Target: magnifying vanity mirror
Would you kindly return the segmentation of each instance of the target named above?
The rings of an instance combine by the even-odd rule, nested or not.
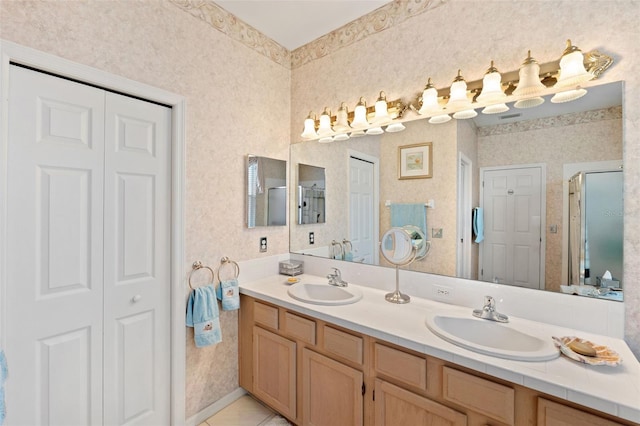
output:
[[[409,296],[401,293],[399,289],[399,267],[409,265],[417,259],[424,258],[428,250],[426,238],[419,228],[409,225],[401,227],[393,227],[384,233],[380,243],[380,252],[387,261],[395,266],[396,270],[396,284],[395,291],[386,295],[385,298],[388,302],[400,304],[408,303],[411,300]]]
[[[427,211],[426,239],[432,245],[424,261],[411,263],[407,268],[415,271],[562,292],[570,278],[569,181],[578,172],[609,170],[622,170],[623,150],[622,81],[588,87],[587,95],[573,102],[551,103],[549,97],[537,108],[517,109],[511,103],[509,112],[488,115],[479,112],[477,118],[435,125],[421,119],[405,123],[405,131],[324,144],[313,141],[291,144],[291,164],[311,163],[326,170],[326,223],[290,226],[290,252],[328,258],[331,241],[348,241],[353,245],[353,260],[378,265],[389,265],[375,237],[391,227],[389,203],[434,203]],[[432,146],[432,169],[429,177],[414,179],[398,179],[398,157],[405,146],[428,143]],[[511,235],[525,227],[531,232],[530,244],[524,247],[515,240],[507,245],[491,236],[509,225],[515,228]],[[624,289],[623,271],[612,263],[598,270],[590,269],[593,284],[610,270],[613,276],[608,281]],[[520,172],[539,168],[537,195],[526,199],[519,191],[518,185],[533,178]],[[525,219],[511,223],[507,219],[507,207],[517,210],[529,205],[531,212]],[[622,200],[609,208],[592,199],[591,206],[601,204],[600,214],[622,216]],[[482,236],[474,231],[473,218],[476,208],[482,208]],[[492,198],[487,196],[490,177],[496,177],[496,170],[505,174],[490,181],[493,187],[506,186]],[[490,270],[488,262],[504,268]],[[517,268],[507,271],[509,264],[517,264]],[[312,245],[308,233],[315,234]],[[615,253],[622,258],[621,250]]]
[[[247,183],[246,202],[247,212],[246,223],[249,228],[264,226],[286,226],[286,202],[287,196],[286,173],[287,169],[286,161],[253,155],[248,155],[246,167],[247,173]]]

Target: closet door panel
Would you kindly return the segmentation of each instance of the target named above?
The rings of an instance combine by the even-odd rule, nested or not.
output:
[[[107,92],[106,99],[105,196],[105,423],[121,425],[144,424],[168,424],[170,397],[170,303],[170,136],[171,110],[166,107]]]
[[[7,199],[6,318],[6,352],[12,380],[7,381],[8,424],[53,424],[78,425],[102,423],[102,376],[103,220],[104,91],[12,65],[9,72]]]

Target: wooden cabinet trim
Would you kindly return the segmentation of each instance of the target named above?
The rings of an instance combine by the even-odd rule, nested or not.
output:
[[[255,301],[254,304],[254,322],[258,323],[262,325],[273,329],[278,330],[279,326],[278,315],[278,308],[273,306],[268,305],[261,302]]]
[[[364,376],[362,372],[304,347],[302,351],[302,396],[303,402],[302,407],[302,425],[316,425],[320,424],[333,425],[344,425],[363,426],[363,414],[364,400],[361,389],[364,382]],[[336,402],[332,409],[328,409],[327,399],[332,399]],[[315,392],[321,392],[318,396]]]
[[[458,426],[467,426],[467,416],[451,408],[387,382],[377,379],[375,381],[375,393],[376,397],[375,412],[375,426],[386,426],[386,418],[393,418],[393,425],[402,424],[407,426],[415,424],[426,424],[427,419],[431,424]],[[412,406],[412,409],[406,410],[407,406]],[[390,401],[393,397],[394,401]]]
[[[513,425],[515,421],[515,389],[466,373],[447,367],[443,367],[443,398],[447,401],[454,403],[490,417],[494,419],[505,423],[509,425]]]
[[[559,425],[560,424],[570,426],[621,426],[622,424],[611,421],[598,416],[539,397],[537,405],[537,426]]]
[[[284,415],[292,419],[296,419],[296,402],[297,392],[296,343],[283,337],[254,325],[253,330],[253,393],[263,401]]]
[[[281,328],[284,333],[290,336],[312,345],[316,345],[316,322],[312,320],[304,318],[300,316],[287,311],[284,317],[284,323]]]
[[[425,358],[419,357],[375,342],[374,347],[374,368],[376,372],[383,375],[406,384],[426,391],[427,387],[427,363]]]
[[[362,365],[364,360],[363,350],[364,350],[363,338],[342,331],[324,324],[323,329],[324,336],[323,343],[323,349],[327,352],[345,359],[360,365]]]

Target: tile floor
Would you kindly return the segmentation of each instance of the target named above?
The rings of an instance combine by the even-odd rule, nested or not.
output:
[[[291,425],[287,421],[249,395],[244,395],[234,402],[200,424],[199,426],[275,426],[281,426]]]

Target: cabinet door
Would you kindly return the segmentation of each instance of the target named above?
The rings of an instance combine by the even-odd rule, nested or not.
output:
[[[407,425],[452,426],[467,426],[467,416],[443,405],[378,379],[375,382],[375,426]]]
[[[612,421],[607,420],[589,413],[554,402],[542,398],[538,398],[538,417],[537,426],[620,426],[620,424]]]
[[[305,348],[302,357],[303,368],[302,374],[303,424],[318,426],[352,425],[357,426],[363,424],[363,397],[362,393],[363,379],[363,373],[359,371]]]
[[[253,326],[253,391],[256,396],[282,414],[293,419],[296,417],[296,343],[263,329]]]

